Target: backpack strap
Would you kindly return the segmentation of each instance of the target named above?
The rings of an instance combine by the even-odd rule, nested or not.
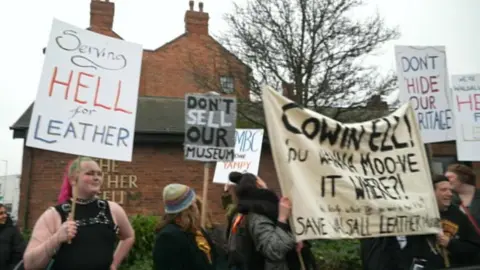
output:
[[[67,220],[69,213],[70,215],[71,209],[71,205],[69,202],[65,202],[65,203],[57,205],[53,208],[60,214],[61,219],[61,223],[63,223]]]

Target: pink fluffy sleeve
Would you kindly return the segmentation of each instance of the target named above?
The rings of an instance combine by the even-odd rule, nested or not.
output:
[[[24,268],[28,270],[39,269],[44,269],[48,264],[54,254],[61,244],[59,240],[57,232],[59,227],[61,226],[61,220],[60,216],[54,208],[49,208],[42,214],[35,224],[31,237],[24,254]]]

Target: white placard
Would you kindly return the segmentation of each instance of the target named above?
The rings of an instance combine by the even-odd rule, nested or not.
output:
[[[227,184],[229,174],[234,171],[247,172],[257,175],[258,173],[261,155],[264,133],[264,129],[236,129],[235,140],[235,159],[231,162],[217,162],[214,175],[213,182],[220,184]]]
[[[423,143],[431,143],[455,140],[454,120],[451,108],[450,96],[448,78],[446,54],[444,46],[395,46],[395,52],[399,86],[400,92],[400,101],[403,103],[410,101],[415,112],[422,137]]]
[[[85,30],[58,20],[54,19],[46,52],[44,64],[37,95],[33,110],[26,142],[27,146],[47,150],[106,159],[125,161],[131,161],[132,157],[139,86],[139,82],[143,50],[141,45],[123,41]]]
[[[464,75],[452,75],[452,84],[453,110],[455,119],[457,139],[456,138],[457,159],[461,161],[480,161],[480,151],[476,150],[480,148],[480,74],[468,74]]]

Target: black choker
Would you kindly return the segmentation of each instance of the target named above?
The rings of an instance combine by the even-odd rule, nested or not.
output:
[[[76,201],[77,204],[81,204],[84,205],[89,204],[96,201],[98,199],[96,197],[89,199],[85,199],[77,198]]]

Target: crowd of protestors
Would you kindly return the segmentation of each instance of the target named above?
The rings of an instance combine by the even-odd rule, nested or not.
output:
[[[154,270],[300,270],[318,270],[309,241],[296,242],[289,223],[292,203],[288,198],[277,196],[259,176],[248,173],[232,172],[229,176],[230,185],[225,186],[222,202],[226,214],[225,225],[214,222],[208,209],[204,226],[200,221],[203,200],[191,187],[177,183],[168,184],[163,190],[163,206],[164,214],[158,227],[152,253]],[[27,246],[19,231],[7,214],[6,208],[0,204],[0,269],[101,270],[116,270],[127,255],[135,241],[134,231],[123,208],[114,202],[99,199],[97,195],[103,182],[101,170],[96,162],[90,158],[80,157],[69,163],[66,169],[57,205],[46,210],[36,222]],[[434,175],[432,182],[441,217],[442,232],[437,235],[424,235],[374,238],[361,240],[361,257],[364,270],[378,270],[443,269],[480,264],[480,193],[476,187],[476,176],[468,166],[455,164],[449,166],[445,175]],[[74,208],[71,201],[75,190],[76,203]]]
[[[416,269],[429,270],[455,268],[471,266],[479,266],[471,269],[480,269],[480,232],[478,228],[480,217],[480,192],[476,187],[476,176],[471,168],[462,164],[453,164],[448,167],[445,175],[433,175],[432,183],[440,214],[442,231],[437,235],[421,235],[401,237],[381,237],[361,240],[361,254],[364,270],[403,270]]]

